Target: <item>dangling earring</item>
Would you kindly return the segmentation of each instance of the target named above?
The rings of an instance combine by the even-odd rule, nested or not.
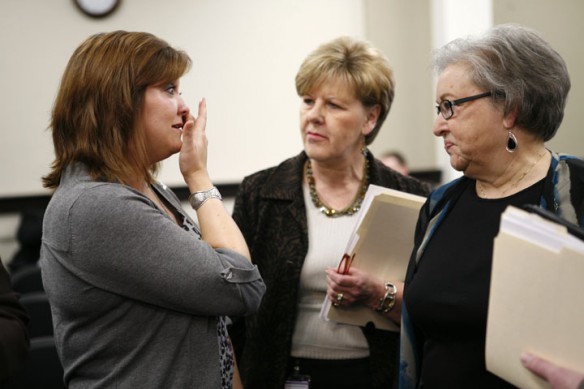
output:
[[[510,131],[508,133],[506,149],[509,153],[512,153],[517,149],[518,145],[518,141],[514,134]]]

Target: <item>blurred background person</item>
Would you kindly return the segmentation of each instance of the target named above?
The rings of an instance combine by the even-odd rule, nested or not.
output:
[[[190,67],[191,61],[187,54],[171,47],[164,41],[148,33],[116,31],[91,36],[75,50],[65,70],[53,109],[51,123],[55,155],[50,173],[43,178],[45,187],[55,189],[44,218],[40,264],[44,283],[52,308],[56,344],[64,370],[64,382],[70,388],[120,387],[127,388],[231,388],[234,372],[234,359],[226,328],[226,315],[245,315],[256,311],[265,288],[257,268],[252,264],[244,238],[224,207],[207,171],[206,102],[201,100],[196,120],[181,96],[180,79]],[[180,171],[191,193],[190,202],[197,214],[199,226],[186,214],[174,193],[153,178],[160,162],[179,151]]]
[[[388,151],[380,156],[380,161],[387,166],[396,171],[404,175],[409,175],[409,169],[407,161],[403,154],[397,151]]]
[[[28,269],[31,266],[37,267],[40,254],[40,250],[42,234],[42,228],[44,209],[28,209],[21,212],[19,226],[17,231],[16,238],[19,244],[19,248],[7,266],[12,275],[20,270]]]
[[[535,31],[515,25],[500,25],[491,29],[483,37],[455,40],[436,51],[434,63],[438,76],[436,91],[437,115],[433,128],[434,135],[442,138],[453,168],[465,175],[433,191],[422,209],[418,223],[414,249],[406,277],[402,314],[402,355],[400,382],[402,388],[507,388],[513,386],[486,370],[485,359],[486,324],[494,238],[498,232],[502,212],[510,205],[518,207],[528,204],[539,205],[576,224],[584,225],[584,162],[578,158],[559,155],[546,149],[545,142],[553,138],[562,122],[570,81],[565,63],[559,54]]]
[[[11,376],[12,376],[24,367],[29,347],[29,338],[27,328],[29,317],[23,306],[19,303],[17,294],[12,290],[9,276],[0,257],[0,387],[3,387],[3,383],[7,383]]]
[[[278,165],[248,176],[242,182],[234,206],[234,218],[248,242],[254,263],[258,266],[268,288],[257,314],[235,322],[232,333],[244,386],[251,388],[283,388],[286,380],[296,371],[301,375],[310,376],[310,388],[392,388],[396,382],[399,339],[398,333],[327,322],[318,316],[326,295],[340,308],[362,303],[373,310],[386,310],[381,313],[399,322],[399,303],[389,310],[383,297],[401,299],[401,285],[395,280],[385,280],[352,268],[348,275],[339,274],[336,270],[361,209],[361,202],[370,183],[421,195],[427,194],[429,188],[414,178],[404,176],[388,168],[373,156],[367,147],[375,138],[389,112],[394,96],[393,74],[387,59],[368,43],[342,36],[320,46],[304,60],[296,76],[296,90],[301,99],[299,117],[304,151]]]

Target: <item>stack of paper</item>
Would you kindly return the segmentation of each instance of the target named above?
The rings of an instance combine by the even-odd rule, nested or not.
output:
[[[548,388],[548,384],[522,366],[520,356],[523,351],[528,351],[552,361],[564,367],[584,372],[584,242],[567,232],[566,227],[544,219],[537,215],[509,206],[502,216],[500,230],[494,244],[493,262],[487,330],[486,355],[487,369],[520,388]]]
[[[383,281],[403,281],[411,252],[413,248],[415,227],[420,209],[425,201],[424,197],[370,184],[362,205],[363,209],[346,248],[345,253],[354,257],[352,266],[376,275]],[[333,307],[329,299],[325,299],[321,312],[323,319],[352,325],[363,326],[372,321],[377,328],[394,331],[399,331],[399,326],[388,318],[364,306],[346,307]]]

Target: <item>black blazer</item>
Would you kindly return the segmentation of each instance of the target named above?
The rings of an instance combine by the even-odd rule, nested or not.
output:
[[[251,252],[252,260],[258,267],[267,287],[260,309],[256,314],[239,320],[235,319],[230,331],[236,354],[241,376],[246,387],[281,389],[284,385],[293,332],[297,313],[297,296],[300,274],[308,249],[307,219],[302,187],[304,166],[308,156],[303,152],[277,165],[246,177],[240,186],[236,197],[233,216],[244,235]],[[399,334],[370,328],[362,328],[370,346],[371,366],[374,388],[397,388],[397,367],[399,356]],[[368,152],[370,183],[420,195],[427,195],[430,187],[414,178],[404,176],[386,167]]]

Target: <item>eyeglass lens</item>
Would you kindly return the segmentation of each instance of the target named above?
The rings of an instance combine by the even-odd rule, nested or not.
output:
[[[448,100],[443,100],[437,107],[437,114],[442,114],[442,115],[446,120],[453,116],[452,103],[452,102]]]

